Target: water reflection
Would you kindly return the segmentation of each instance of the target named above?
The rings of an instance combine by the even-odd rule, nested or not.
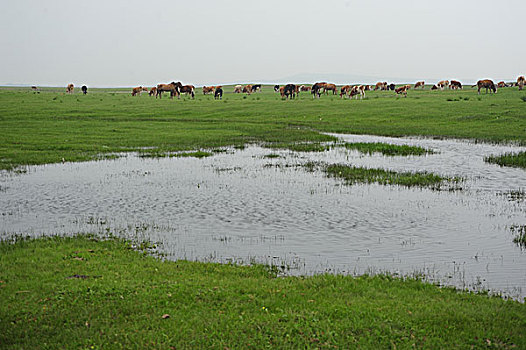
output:
[[[483,162],[484,156],[522,150],[518,147],[423,139],[399,139],[368,136],[337,135],[346,142],[381,142],[415,145],[436,150],[436,154],[419,157],[386,157],[379,155],[368,156],[341,148],[314,154],[269,150],[254,146],[219,154],[205,159],[185,158],[143,159],[131,153],[120,159],[85,163],[70,163],[32,167],[27,174],[17,175],[2,173],[0,185],[0,238],[18,234],[42,235],[87,232],[112,233],[128,237],[149,239],[162,242],[162,249],[169,259],[185,258],[193,260],[248,263],[253,261],[280,265],[289,273],[312,273],[325,271],[356,274],[387,271],[400,274],[424,275],[431,280],[463,288],[476,289],[486,288],[517,298],[526,297],[526,255],[513,241],[509,226],[526,224],[524,197],[514,198],[510,193],[526,189],[526,173],[523,169],[505,168]],[[393,186],[369,185],[348,186],[319,172],[307,172],[300,165],[310,160],[404,171],[428,171],[447,176],[460,176],[466,179],[462,191],[451,192]],[[265,157],[276,152],[280,158]]]

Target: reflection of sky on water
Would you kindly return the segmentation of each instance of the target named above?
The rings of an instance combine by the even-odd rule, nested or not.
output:
[[[526,189],[526,170],[489,165],[482,160],[484,156],[520,150],[516,147],[423,139],[396,139],[367,136],[338,135],[349,142],[383,142],[418,145],[439,152],[425,157],[384,157],[380,155],[367,156],[340,148],[321,153],[296,153],[251,147],[203,159],[183,158],[141,159],[131,154],[117,160],[39,166],[22,175],[3,174],[0,179],[0,238],[17,233],[34,235],[85,232],[111,232],[130,237],[146,238],[163,242],[162,250],[172,259],[183,258],[210,261],[266,262],[293,268],[292,273],[311,273],[325,271],[352,273],[387,271],[404,274],[426,274],[429,279],[460,287],[488,288],[514,296],[526,296],[526,256],[513,241],[510,225],[526,225],[525,200],[508,200],[506,192]],[[320,172],[307,172],[298,165],[312,160],[405,171],[429,171],[448,176],[460,176],[467,179],[463,186],[464,190],[451,192],[393,186],[365,185],[346,186],[339,180],[327,178]],[[281,158],[265,158],[270,153],[280,154]]]

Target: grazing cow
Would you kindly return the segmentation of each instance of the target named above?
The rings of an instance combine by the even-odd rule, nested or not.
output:
[[[222,99],[223,91],[222,87],[221,86],[217,86],[219,87],[216,87],[214,95],[215,100],[216,99]]]
[[[379,89],[383,91],[384,90],[388,90],[388,83],[386,82],[380,82],[376,83],[374,90],[375,90],[375,91]]]
[[[477,85],[478,89],[478,94],[480,94],[481,87],[482,88],[486,88],[486,93],[488,93],[488,89],[492,90],[495,93],[497,93],[497,89],[493,81],[488,79],[483,79],[485,80],[479,80],[476,85]]]
[[[372,86],[370,85],[365,85],[365,91],[372,91]]]
[[[320,98],[322,91],[323,88],[324,90],[327,84],[326,82],[317,82],[312,86],[311,91],[313,98],[317,96],[319,98]]]
[[[497,85],[498,89],[499,88],[509,87],[511,85],[506,84],[504,81],[500,81]]]
[[[436,84],[432,86],[431,89],[432,90],[438,90],[438,86]]]
[[[326,94],[328,94],[328,91],[332,91],[334,96],[335,95],[337,94],[337,89],[335,84],[326,84],[324,88],[325,95]]]
[[[275,85],[274,88],[274,92],[279,92],[280,90],[280,86],[279,85]]]
[[[423,81],[419,81],[415,83],[414,88],[415,89],[419,88],[420,86],[423,90],[425,87],[425,82]]]
[[[519,76],[517,79],[517,85],[519,88],[519,90],[523,90],[525,83],[526,85],[526,80],[525,76]]]
[[[176,82],[172,82],[169,84],[158,84],[156,88],[156,97],[157,99],[157,95],[161,100],[162,96],[162,92],[170,92],[170,98],[173,99],[174,94],[175,96],[176,94],[179,99],[180,93],[180,89],[183,85],[179,82],[175,83]]]
[[[87,92],[88,89],[86,85],[84,85],[81,87],[81,91],[82,91],[84,95],[88,93]]]
[[[252,85],[251,88],[251,92],[261,92],[261,84],[254,84],[256,85]]]
[[[284,97],[288,99],[290,97],[291,99],[295,98],[297,88],[295,84],[288,84],[283,87],[283,91],[281,93],[282,98]]]
[[[448,87],[449,89],[450,84],[448,80],[442,80],[444,81],[439,81],[437,84],[438,87],[442,90],[444,90],[445,87]]]
[[[39,90],[37,86],[31,86],[32,91],[38,92]]]
[[[393,83],[392,83],[387,86],[387,90],[395,91],[394,90],[396,89],[396,85]]]
[[[345,85],[341,87],[340,92],[340,97],[342,98],[348,94],[352,87],[349,85]]]
[[[395,89],[396,94],[402,94],[405,96],[403,97],[407,97],[407,95],[408,85],[405,85]]]
[[[243,88],[242,92],[244,93],[248,93],[246,94],[250,95],[252,91],[252,85],[250,84],[248,84],[244,87]]]
[[[133,96],[140,95],[142,91],[144,91],[148,92],[148,89],[146,87],[138,86],[140,87],[135,87],[132,89],[132,93],[131,95]]]
[[[357,100],[359,95],[361,100],[362,99],[365,97],[365,85],[357,85],[352,87],[349,93],[349,98],[351,98],[352,99],[355,95],[356,97]]]
[[[462,89],[462,85],[461,82],[455,80],[451,80],[450,84],[450,88],[453,89]]]
[[[300,95],[298,94],[302,91],[311,91],[311,87],[310,86],[300,85],[302,86],[297,86],[297,94]]]
[[[234,91],[232,92],[237,93],[242,93],[243,89],[243,86],[241,85],[237,85],[234,87]]]
[[[185,85],[179,87],[179,95],[183,93],[188,94],[190,95],[193,100],[195,96],[195,87],[192,85]],[[179,96],[178,97],[179,99]]]
[[[214,93],[214,91],[216,87],[214,86],[208,86],[210,87],[203,86],[202,90],[204,95],[206,95],[210,93]]]
[[[149,92],[149,96],[151,96],[156,95],[157,89],[156,87],[152,87]]]
[[[71,83],[67,85],[66,92],[67,93],[71,94],[74,93],[74,84]]]

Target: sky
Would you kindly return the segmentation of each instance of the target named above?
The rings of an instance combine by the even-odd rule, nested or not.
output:
[[[234,83],[265,83],[310,82],[324,80],[336,83],[373,83],[377,81],[412,82],[425,79],[431,83],[444,79],[456,79],[468,84],[483,78],[511,81],[526,73],[526,0],[520,0],[360,0],[263,0],[185,0],[96,0],[84,1],[58,0],[5,0],[0,5],[0,84],[22,84],[44,86],[87,85],[93,87],[134,86],[152,86],[160,82],[180,81],[198,86]]]

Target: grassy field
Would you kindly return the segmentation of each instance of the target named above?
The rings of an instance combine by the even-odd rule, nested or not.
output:
[[[330,275],[278,278],[272,268],[261,266],[237,266],[161,260],[140,252],[131,243],[113,239],[102,241],[85,237],[49,238],[0,243],[0,349],[25,349],[220,348],[224,349],[273,348],[430,348],[496,348],[501,349],[526,348],[526,307],[522,303],[441,288],[415,280],[405,280],[383,276],[356,278]],[[407,98],[399,98],[392,92],[368,92],[366,100],[341,100],[336,96],[323,96],[319,101],[304,93],[296,100],[284,101],[267,86],[263,92],[249,96],[231,94],[232,88],[226,86],[223,100],[217,101],[198,92],[196,99],[161,100],[146,96],[131,97],[129,89],[91,89],[88,95],[65,95],[62,89],[45,89],[35,94],[28,88],[0,88],[0,169],[12,170],[25,165],[88,160],[114,156],[120,152],[137,151],[146,157],[177,156],[206,157],[222,146],[240,146],[253,142],[272,148],[287,148],[300,151],[320,151],[330,147],[322,142],[335,140],[323,132],[335,132],[395,136],[418,135],[526,144],[526,93],[513,88],[499,90],[498,94],[478,95],[474,89],[459,91],[410,91]],[[425,150],[354,144],[347,147],[367,152],[419,154]],[[359,169],[335,168],[333,175],[353,182]],[[372,181],[389,181],[397,174],[373,174]],[[430,183],[445,181],[432,177]]]
[[[50,238],[20,241],[14,245],[6,242],[0,244],[0,349],[226,349],[303,348],[345,349],[353,348],[386,349],[426,348],[431,349],[521,349],[526,348],[526,305],[493,297],[458,292],[448,288],[440,288],[414,280],[403,280],[382,276],[357,278],[329,275],[279,278],[271,269],[261,266],[239,266],[204,263],[162,261],[132,249],[130,243],[117,240],[97,241],[86,236],[71,238]]]
[[[185,151],[256,142],[263,143],[279,143],[290,146],[299,142],[316,142],[333,140],[320,132],[368,134],[392,136],[420,135],[433,137],[464,138],[495,142],[514,141],[522,145],[526,144],[526,103],[522,99],[526,94],[514,88],[501,88],[497,94],[477,94],[475,89],[467,88],[461,91],[410,91],[407,98],[399,97],[393,92],[368,92],[365,100],[342,100],[337,96],[324,96],[319,100],[313,100],[310,94],[303,92],[297,100],[284,101],[268,86],[264,86],[263,92],[250,95],[232,94],[232,87],[225,87],[224,99],[216,102],[210,94],[205,96],[198,91],[195,100],[185,97],[173,100],[166,98],[159,100],[145,94],[132,98],[129,89],[90,89],[88,94],[64,95],[64,89],[44,89],[39,93],[32,93],[29,88],[0,88],[0,169],[10,169],[22,165],[94,159],[105,154],[155,148],[154,152],[159,154],[168,151]]]

